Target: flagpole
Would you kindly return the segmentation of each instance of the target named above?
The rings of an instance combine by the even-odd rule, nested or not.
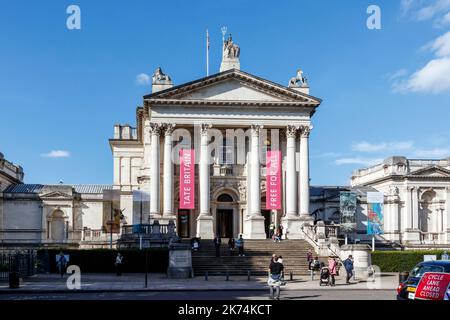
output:
[[[208,28],[206,31],[206,72],[208,77],[209,75],[209,45],[210,47],[209,38]]]

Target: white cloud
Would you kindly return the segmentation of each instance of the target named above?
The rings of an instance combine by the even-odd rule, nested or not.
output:
[[[136,76],[136,84],[141,85],[149,85],[151,82],[151,78],[148,74],[142,73]]]
[[[389,81],[394,81],[407,75],[408,74],[408,70],[406,69],[401,69],[393,73],[388,73],[386,76]]]
[[[417,19],[418,21],[422,21],[429,20],[436,17],[436,16],[440,15],[444,12],[447,12],[450,8],[450,0],[436,0],[432,1],[427,1],[428,5],[420,8],[417,12]]]
[[[42,157],[55,158],[65,158],[70,157],[70,152],[62,150],[53,150],[48,153],[42,154],[41,155]]]
[[[344,158],[335,160],[335,164],[339,166],[344,165],[353,165],[372,166],[382,162],[384,160],[380,158],[371,158],[355,157],[353,158]]]
[[[412,141],[400,141],[384,142],[377,144],[373,144],[365,141],[361,141],[363,142],[354,143],[351,150],[355,151],[368,153],[375,152],[386,152],[407,151],[412,149],[414,144]]]
[[[431,49],[430,50],[434,51],[437,57],[446,57],[450,56],[450,31],[436,39],[431,43],[427,46]]]
[[[450,32],[448,32],[437,38],[426,46],[424,47],[435,53],[437,58],[430,61],[421,69],[412,74],[408,79],[396,80],[393,84],[393,91],[402,93],[411,92],[431,93],[436,94],[450,90]]]
[[[450,148],[436,148],[432,149],[419,149],[415,151],[414,155],[415,157],[440,159],[441,158],[445,158],[450,156]]]
[[[404,93],[409,91],[413,92],[417,92],[438,94],[450,90],[450,57],[431,60],[426,66],[416,72],[408,79],[395,84],[393,88],[394,92],[399,92]]]

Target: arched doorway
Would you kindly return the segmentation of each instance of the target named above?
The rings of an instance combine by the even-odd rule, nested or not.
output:
[[[434,232],[439,231],[433,226],[436,226],[435,219],[434,215],[436,198],[436,192],[432,190],[427,190],[429,191],[424,192],[421,198],[421,204],[419,212],[419,218],[418,225],[419,223],[419,228],[423,233]]]
[[[234,212],[233,208],[233,204],[234,200],[229,194],[225,193],[218,196],[217,201],[218,205],[216,213],[216,234],[223,238],[229,238],[233,237],[233,233],[234,223],[233,224],[234,217],[233,212]]]
[[[61,210],[57,210],[52,213],[51,218],[50,225],[51,223],[51,239],[55,241],[62,241],[66,238],[65,235],[65,223],[64,214]]]

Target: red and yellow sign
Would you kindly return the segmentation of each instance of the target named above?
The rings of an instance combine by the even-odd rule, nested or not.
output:
[[[415,295],[415,299],[424,300],[443,300],[446,294],[450,284],[450,273],[440,273],[430,272],[423,275],[417,287]]]

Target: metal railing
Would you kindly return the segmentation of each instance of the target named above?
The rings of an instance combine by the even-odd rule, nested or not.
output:
[[[34,275],[36,272],[37,266],[36,251],[34,250],[19,251],[9,250],[2,250],[0,253],[0,279],[7,279],[10,272],[18,272],[20,277],[26,277]]]

